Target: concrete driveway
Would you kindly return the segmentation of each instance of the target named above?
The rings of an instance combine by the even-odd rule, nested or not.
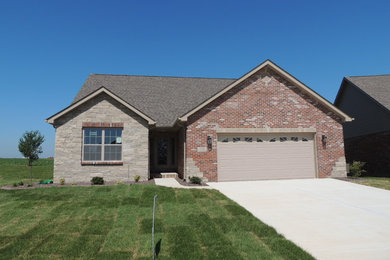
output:
[[[207,183],[212,187],[218,190],[241,205],[265,223],[273,227],[280,233],[319,259],[390,259],[390,191],[374,188],[333,179],[305,179],[299,180],[246,181],[232,182]]]

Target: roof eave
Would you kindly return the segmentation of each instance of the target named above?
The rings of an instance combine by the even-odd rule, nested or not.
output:
[[[333,103],[337,107],[338,104],[340,99],[343,94],[345,88],[345,84],[349,81],[345,78],[347,77],[343,77],[342,81],[340,85],[340,87],[337,94],[336,93],[336,97]]]

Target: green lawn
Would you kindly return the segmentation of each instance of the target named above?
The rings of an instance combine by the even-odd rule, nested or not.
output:
[[[313,259],[307,253],[275,232],[275,230],[261,222],[239,206],[215,190],[175,189],[149,185],[119,185],[115,186],[71,187],[59,187],[10,191],[0,190],[0,255],[2,259],[23,258],[43,259],[50,258],[78,258],[119,259],[124,258],[151,259],[151,218],[153,195],[158,194],[156,241],[162,239],[160,258],[165,259]]]
[[[215,190],[175,189],[149,185],[117,185],[82,187],[73,186],[17,190],[0,190],[0,259],[151,259],[151,232],[153,195],[158,194],[156,233],[156,242],[161,239],[160,259],[313,259],[309,254],[254,217],[244,209]],[[28,171],[21,160],[0,159],[0,180],[2,185],[29,178]],[[52,177],[52,160],[41,160],[35,168],[35,179],[48,179]]]
[[[12,185],[13,183],[22,181],[25,183],[30,183],[30,170],[27,166],[27,159],[10,159],[0,158],[0,186],[8,185]],[[46,180],[51,179],[53,174],[53,159],[40,159],[34,163],[32,168],[33,176],[33,182],[39,182],[40,179]]]
[[[361,177],[357,179],[350,178],[351,181],[358,184],[362,184],[364,185],[371,186],[384,189],[390,190],[390,178],[382,177]]]

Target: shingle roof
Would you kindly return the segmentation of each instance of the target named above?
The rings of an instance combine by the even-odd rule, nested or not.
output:
[[[165,126],[171,126],[175,123],[176,119],[197,106],[223,89],[236,80],[234,79],[198,78],[151,76],[110,75],[102,74],[91,74],[86,81],[72,102],[74,103],[102,87],[104,87],[118,96],[128,103],[156,121],[156,126],[162,127]]]
[[[390,110],[390,75],[380,75],[376,76],[359,76],[347,77],[345,78],[355,85],[374,99],[383,106]]]

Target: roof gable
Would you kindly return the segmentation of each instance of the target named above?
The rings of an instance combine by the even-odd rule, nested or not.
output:
[[[343,89],[345,86],[345,81],[358,89],[371,98],[380,106],[390,112],[390,75],[378,75],[376,76],[358,76],[346,77],[344,78],[339,92],[335,100],[336,106],[340,100],[343,93]]]
[[[153,119],[146,115],[117,96],[102,86],[101,88],[96,91],[73,103],[71,105],[45,120],[49,123],[53,125],[55,120],[63,115],[64,115],[86,102],[103,93],[107,94],[108,95],[138,115],[152,125],[156,123]]]
[[[306,94],[313,98],[330,110],[342,118],[343,121],[348,122],[354,120],[335,106],[327,100],[317,93],[308,87],[291,75],[271,61],[267,60],[262,63],[252,70],[244,75],[240,78],[232,83],[216,94],[205,101],[179,118],[180,121],[187,121],[189,117],[222,95],[238,85],[262,69],[268,66],[270,67],[287,80],[291,82]]]

